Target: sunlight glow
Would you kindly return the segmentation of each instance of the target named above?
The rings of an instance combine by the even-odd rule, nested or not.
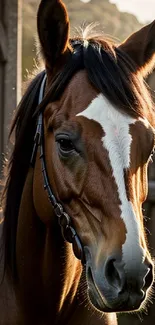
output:
[[[137,16],[137,18],[141,21],[139,22],[145,23],[151,21],[155,19],[155,1],[153,0],[133,0],[127,1],[129,0],[110,0],[111,3],[115,3],[118,6],[119,10],[129,12]]]
[[[79,0],[84,3],[88,3],[92,0]]]

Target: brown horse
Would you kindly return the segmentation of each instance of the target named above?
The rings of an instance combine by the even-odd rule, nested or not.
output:
[[[38,32],[46,71],[41,72],[31,83],[19,106],[12,128],[15,132],[15,144],[10,162],[4,194],[3,207],[4,220],[2,242],[4,273],[3,282],[0,288],[0,325],[26,324],[31,325],[92,325],[117,325],[116,312],[131,311],[143,308],[153,282],[153,264],[147,246],[143,224],[142,205],[147,195],[147,169],[155,144],[155,117],[152,102],[143,79],[152,69],[155,55],[155,22],[145,27],[131,36],[124,43],[117,45],[106,40],[103,36],[84,33],[82,38],[69,40],[69,21],[65,7],[60,0],[42,0],[38,12]]]

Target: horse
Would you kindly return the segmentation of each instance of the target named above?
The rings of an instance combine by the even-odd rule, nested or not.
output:
[[[117,313],[142,310],[150,296],[153,280],[154,267],[147,243],[142,211],[142,205],[147,196],[147,168],[155,147],[155,110],[144,78],[152,71],[155,61],[155,21],[136,32],[122,43],[116,44],[100,34],[86,28],[82,36],[70,38],[70,25],[66,7],[61,0],[41,0],[37,15],[37,27],[44,67],[31,82],[19,105],[11,130],[14,135],[14,146],[9,162],[2,202],[4,220],[1,224],[2,238],[1,249],[2,253],[1,268],[0,305],[0,325],[95,325],[117,325]]]

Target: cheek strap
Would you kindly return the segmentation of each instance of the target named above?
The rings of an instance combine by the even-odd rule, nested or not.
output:
[[[47,193],[50,202],[54,210],[56,216],[58,220],[58,224],[60,225],[62,235],[65,240],[66,241],[72,244],[74,253],[77,258],[84,264],[85,264],[84,252],[81,241],[76,232],[76,231],[73,226],[72,223],[70,216],[65,212],[63,207],[61,203],[57,200],[51,188],[48,176],[45,159],[44,148],[44,132],[43,113],[41,112],[38,119],[36,131],[34,139],[34,144],[31,159],[31,165],[34,169],[36,159],[36,155],[39,147],[40,149],[40,156],[42,172],[44,184],[44,188]],[[41,84],[41,85],[38,104],[40,105],[42,101],[44,96],[44,92],[47,78],[46,73]]]

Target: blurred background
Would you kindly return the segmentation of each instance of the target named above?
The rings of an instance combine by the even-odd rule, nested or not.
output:
[[[37,65],[36,46],[37,41],[36,30],[36,17],[39,0],[0,0],[0,156],[0,165],[2,164],[3,154],[6,150],[8,131],[11,119],[13,109],[15,108],[21,97],[23,82],[27,80],[28,76]],[[75,35],[75,28],[94,22],[100,23],[100,29],[104,31],[106,35],[110,35],[118,42],[122,41],[135,31],[155,18],[155,0],[82,0],[64,0],[69,12],[71,23],[71,33]],[[144,207],[144,215],[147,215],[146,227],[150,249],[154,257],[155,255],[155,162],[149,166],[149,192],[147,201]],[[119,318],[119,325],[135,325],[155,325],[155,303],[148,302],[149,307],[145,312],[134,315],[121,315]],[[155,73],[152,73],[147,81],[150,87],[154,97],[155,85]]]
[[[89,23],[96,22],[100,24],[101,28],[106,34],[110,35],[118,41],[122,41],[132,33],[142,27],[142,24],[150,20],[153,10],[152,6],[148,11],[149,1],[152,5],[154,0],[147,0],[143,1],[137,0],[110,0],[82,0],[84,1],[76,0],[65,0],[69,13],[72,28],[71,29],[72,35],[75,31],[75,28],[82,26]],[[36,13],[39,2],[38,0],[23,0],[23,69],[23,80],[26,76],[26,68],[31,70],[34,64],[35,51],[36,33]],[[133,12],[137,13],[137,17],[127,11]],[[118,9],[126,10],[126,12],[122,12]],[[154,5],[154,15],[155,13],[155,3]],[[151,14],[149,16],[148,12]]]
[[[118,41],[122,41],[132,33],[142,27],[142,25],[154,19],[155,17],[155,0],[86,0],[65,0],[65,5],[66,3],[68,9],[72,27],[70,32],[74,33],[76,27],[82,26],[84,24],[95,22],[100,23],[101,29],[107,34],[113,37]],[[36,33],[36,13],[39,2],[38,0],[23,0],[23,71],[23,80],[26,76],[26,69],[31,70],[34,64],[35,51]]]

